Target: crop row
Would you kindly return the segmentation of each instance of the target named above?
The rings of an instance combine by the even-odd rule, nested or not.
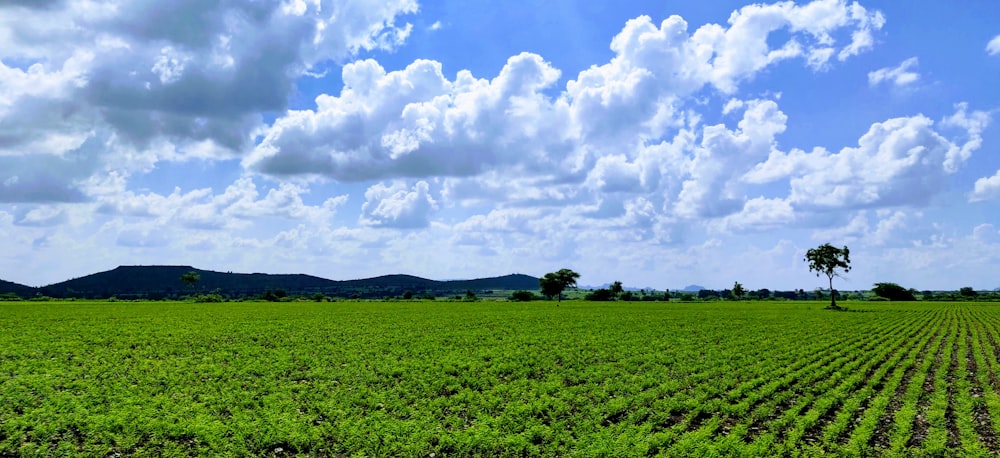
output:
[[[0,303],[0,358],[0,455],[125,454],[144,456],[242,455],[568,456],[892,454],[985,455],[1000,453],[1000,306],[965,304],[850,304],[851,313],[826,312],[819,303],[565,303],[559,308],[534,303],[355,303],[218,304]]]

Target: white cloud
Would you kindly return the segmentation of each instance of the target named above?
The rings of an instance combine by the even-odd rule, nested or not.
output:
[[[923,216],[922,212],[909,212],[901,210],[894,210],[882,209],[875,211],[860,210],[844,226],[818,230],[813,233],[813,239],[819,241],[837,241],[837,243],[852,245],[861,245],[867,248],[875,247],[909,245],[914,241],[931,236],[929,226],[919,223]]]
[[[413,26],[395,24],[396,17],[418,11],[415,0],[331,0],[296,2],[103,1],[68,0],[60,2],[0,5],[0,127],[0,183],[8,180],[15,170],[20,180],[0,200],[18,202],[83,200],[85,191],[78,186],[92,175],[112,170],[133,172],[159,160],[183,158],[190,154],[208,154],[214,158],[238,155],[252,146],[252,133],[262,125],[262,111],[281,112],[287,105],[296,79],[318,65],[335,62],[363,50],[394,48],[403,42]],[[173,154],[168,157],[157,156],[158,151]]]
[[[727,94],[768,66],[814,48],[835,46],[842,31],[881,27],[875,13],[836,1],[818,1],[801,7],[790,4],[745,7],[729,17],[729,27],[708,24],[688,35],[686,21],[674,15],[657,26],[646,15],[629,21],[610,45],[616,56],[609,62],[580,72],[557,98],[546,94],[561,74],[541,57],[527,52],[510,58],[497,77],[487,82],[461,70],[453,81],[443,77],[439,62],[417,60],[400,71],[388,72],[374,61],[355,62],[343,68],[344,87],[339,96],[322,95],[316,99],[316,109],[292,112],[277,121],[243,165],[251,169],[279,176],[306,174],[325,176],[345,182],[400,177],[475,176],[502,166],[516,176],[560,173],[564,178],[581,176],[601,156],[619,154],[622,148],[639,148],[683,125],[688,116],[681,108],[697,92],[708,84]],[[776,49],[769,46],[767,37],[784,28],[794,36]]]
[[[973,190],[968,199],[973,202],[992,200],[1000,198],[1000,169],[993,176],[980,178],[975,181]]]
[[[721,125],[704,127],[701,145],[695,149],[694,159],[691,165],[690,178],[684,182],[678,198],[677,210],[680,215],[688,217],[720,217],[738,211],[742,204],[742,197],[737,193],[739,184],[737,178],[743,174],[754,164],[767,157],[775,148],[775,136],[785,131],[787,116],[780,110],[775,102],[767,100],[755,100],[749,102],[736,131],[732,131]]]
[[[855,208],[904,205],[924,205],[934,196],[945,189],[948,175],[954,173],[981,144],[980,133],[990,119],[984,112],[967,113],[967,106],[959,104],[955,113],[941,122],[941,126],[960,129],[967,138],[963,144],[957,144],[935,129],[934,121],[922,115],[892,119],[876,123],[859,139],[857,147],[848,147],[835,154],[819,147],[809,153],[796,149],[788,153],[773,150],[766,161],[757,164],[742,178],[751,183],[764,183],[790,178],[790,201],[796,208],[809,209]]]
[[[277,121],[258,147],[244,162],[247,167],[274,175],[316,174],[344,181],[356,181],[402,176],[426,177],[436,175],[464,176],[475,175],[498,165],[532,164],[537,169],[554,169],[561,161],[558,151],[568,151],[564,132],[569,124],[565,105],[550,100],[538,92],[558,79],[560,73],[538,56],[526,53],[509,59],[499,76],[491,81],[475,79],[468,71],[461,71],[453,82],[445,79],[439,62],[418,60],[400,71],[388,72],[372,60],[351,63],[343,68],[345,87],[339,97],[322,95],[316,99],[317,111],[296,111]]]
[[[230,185],[220,194],[214,194],[210,188],[196,189],[183,194],[179,188],[167,196],[153,193],[138,194],[125,190],[103,196],[99,199],[98,211],[110,215],[140,218],[152,218],[162,225],[176,223],[186,227],[202,229],[236,229],[250,226],[252,220],[273,217],[322,223],[330,219],[339,207],[347,201],[347,195],[329,198],[320,205],[312,206],[305,204],[301,197],[309,190],[289,183],[281,183],[276,187],[270,189],[262,199],[255,183],[249,178],[243,177]]]
[[[889,82],[897,87],[901,87],[914,84],[920,79],[919,73],[911,70],[919,64],[917,56],[905,60],[898,66],[893,68],[887,67],[876,70],[868,73],[868,81],[871,86],[875,86],[885,82]]]
[[[781,199],[758,197],[746,201],[739,212],[727,216],[721,220],[720,225],[721,229],[733,232],[756,231],[768,230],[782,227],[786,227],[795,223],[796,217],[793,207],[788,201]]]
[[[437,201],[430,195],[429,184],[425,181],[419,181],[411,188],[401,181],[397,181],[389,185],[378,183],[370,187],[365,193],[366,202],[362,205],[362,214],[359,220],[362,225],[401,228],[416,228],[429,226],[429,214],[438,208]]]
[[[989,41],[986,47],[987,53],[992,56],[1000,55],[1000,35],[997,35]]]

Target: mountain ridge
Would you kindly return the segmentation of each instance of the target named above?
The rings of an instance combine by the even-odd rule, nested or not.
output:
[[[279,290],[291,295],[311,295],[320,294],[335,297],[379,298],[399,296],[408,293],[439,296],[496,290],[538,290],[538,278],[521,274],[463,280],[438,281],[405,274],[393,274],[350,280],[333,280],[306,274],[281,274],[221,272],[180,265],[136,266],[132,265],[95,273],[36,288],[0,280],[0,293],[13,293],[23,297],[39,294],[54,297],[105,298],[109,297],[155,299],[174,298],[195,293],[214,293],[230,297],[252,297]],[[200,278],[194,285],[186,285],[180,277],[187,272],[196,272]]]

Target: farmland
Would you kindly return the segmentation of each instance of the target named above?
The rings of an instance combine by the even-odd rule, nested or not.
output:
[[[851,312],[829,312],[819,302],[612,303],[552,302],[415,302],[233,303],[229,304],[88,302],[0,303],[0,455],[36,455],[355,455],[453,456],[486,455],[609,456],[779,454],[989,455],[1000,452],[1000,305],[966,303],[846,303]]]

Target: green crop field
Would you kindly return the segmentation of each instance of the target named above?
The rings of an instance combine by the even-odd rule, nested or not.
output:
[[[850,313],[822,311],[823,303],[785,302],[701,303],[565,303],[436,302],[228,303],[21,302],[0,304],[0,456],[79,455],[187,456],[192,455],[546,456],[853,455],[988,455],[1000,452],[1000,306],[969,303],[847,303]]]

